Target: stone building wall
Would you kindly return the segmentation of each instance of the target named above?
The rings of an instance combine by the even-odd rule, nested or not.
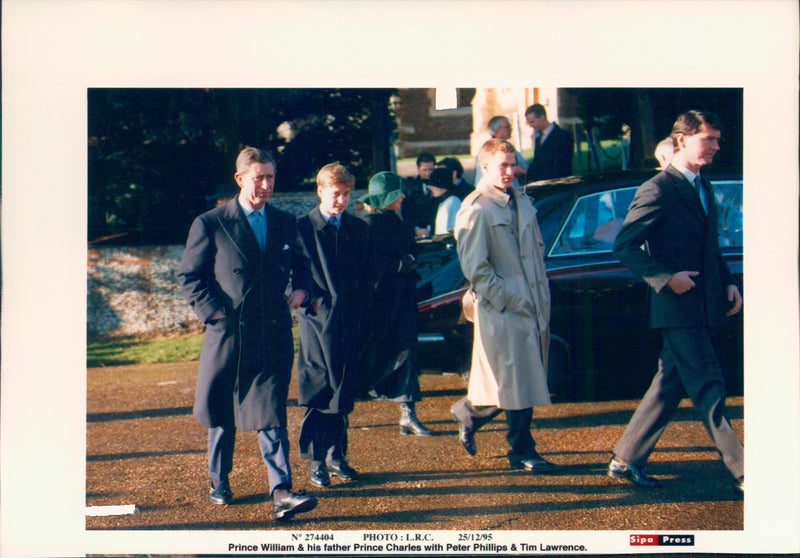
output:
[[[436,156],[460,154],[469,154],[472,129],[472,107],[466,107],[443,110],[435,110],[435,89],[429,88],[400,89],[401,106],[398,115],[398,157],[403,158],[416,158],[421,152],[428,152]]]

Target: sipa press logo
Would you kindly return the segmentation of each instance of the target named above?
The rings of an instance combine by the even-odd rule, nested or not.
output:
[[[629,546],[695,546],[695,535],[685,534],[659,535],[655,534],[631,534],[629,540]]]

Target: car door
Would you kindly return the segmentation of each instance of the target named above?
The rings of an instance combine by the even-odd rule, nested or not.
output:
[[[554,336],[562,338],[569,344],[574,378],[581,397],[588,399],[618,398],[627,394],[639,393],[652,376],[654,363],[650,357],[659,339],[647,328],[647,290],[644,282],[635,277],[612,253],[614,241],[621,227],[637,186],[625,185],[577,196],[569,213],[550,247],[546,257],[552,297],[551,330]]]

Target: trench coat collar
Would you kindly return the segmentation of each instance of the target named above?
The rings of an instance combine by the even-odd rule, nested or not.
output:
[[[476,190],[480,191],[485,196],[499,206],[504,207],[508,205],[510,197],[503,189],[498,189],[483,177],[476,186]],[[513,190],[513,187],[509,186],[509,190]]]
[[[524,230],[529,223],[535,218],[537,212],[532,203],[524,203],[527,197],[518,190],[509,185],[508,190],[510,194],[481,179],[475,189],[496,204],[498,207],[505,208],[509,206],[510,197],[513,195],[517,203],[518,213],[518,222],[520,232]]]

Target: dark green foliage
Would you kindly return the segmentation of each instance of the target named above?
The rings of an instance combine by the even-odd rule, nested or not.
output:
[[[387,110],[390,89],[90,89],[88,93],[88,241],[112,237],[126,244],[183,242],[191,220],[208,207],[205,197],[221,183],[233,183],[235,157],[242,146],[253,145],[271,150],[277,161],[276,191],[289,192],[309,187],[319,167],[335,160],[345,164],[357,178],[357,187],[365,187],[370,175],[388,167],[389,148],[388,137],[394,123]],[[278,130],[283,122],[291,123],[292,134],[279,134]]]

